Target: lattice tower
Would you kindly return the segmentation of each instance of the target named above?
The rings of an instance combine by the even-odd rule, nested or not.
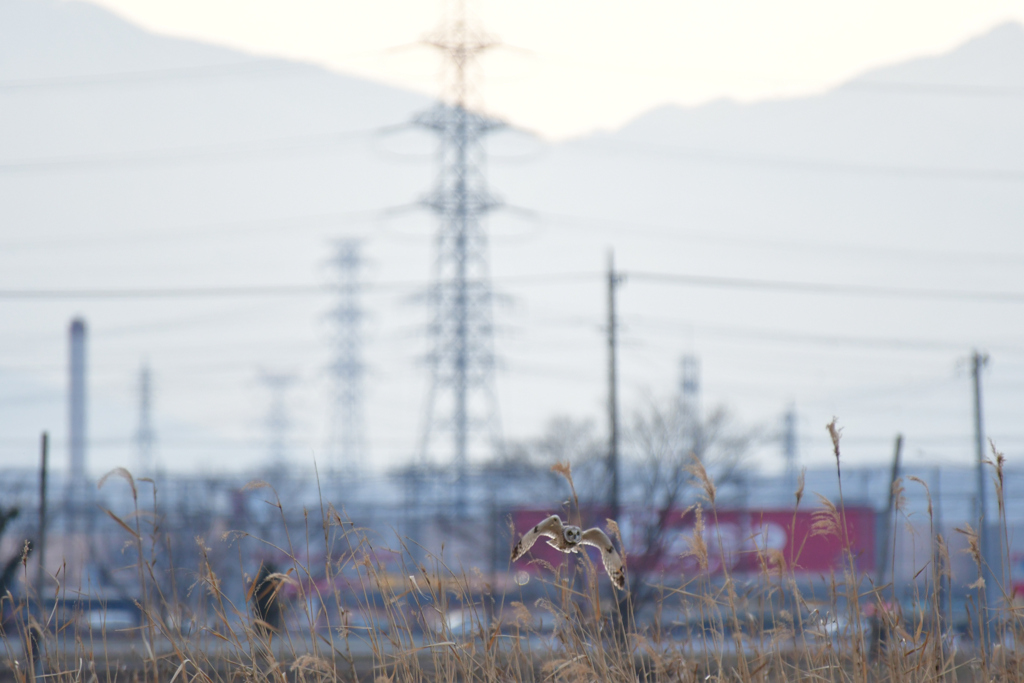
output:
[[[333,383],[333,412],[330,422],[330,466],[335,472],[342,471],[353,474],[365,456],[364,411],[364,374],[362,325],[365,315],[361,301],[362,244],[359,240],[347,239],[338,242],[332,263],[337,277],[335,287],[337,303],[330,313],[333,329],[334,358],[330,367]]]
[[[417,123],[435,132],[439,139],[439,174],[435,188],[423,201],[438,217],[434,282],[429,292],[431,350],[428,357],[432,373],[420,454],[424,461],[435,459],[432,447],[439,433],[450,435],[454,482],[453,501],[457,515],[467,512],[467,470],[470,457],[488,454],[501,437],[494,384],[493,299],[488,260],[488,239],[482,219],[500,204],[488,190],[484,169],[486,153],[483,143],[485,136],[503,124],[480,114],[471,82],[477,68],[477,56],[495,44],[474,25],[466,14],[464,1],[453,5],[443,28],[427,40],[444,54],[444,91],[440,103],[416,118]]]
[[[140,368],[138,381],[139,421],[135,436],[137,471],[141,476],[154,477],[155,473],[155,459],[154,455],[155,431],[152,422],[152,389],[151,372],[148,365],[144,365]]]
[[[264,419],[264,425],[267,437],[268,463],[271,467],[278,468],[282,467],[287,463],[289,434],[292,425],[287,406],[287,392],[297,379],[291,374],[263,372],[260,379],[269,392],[269,399],[268,409]]]

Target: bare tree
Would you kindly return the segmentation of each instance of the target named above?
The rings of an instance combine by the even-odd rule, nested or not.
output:
[[[618,521],[628,555],[627,590],[635,612],[639,613],[657,593],[650,580],[669,555],[673,532],[669,517],[695,501],[701,488],[689,471],[697,457],[717,486],[740,483],[742,465],[753,439],[753,433],[740,428],[726,409],[716,408],[703,417],[696,407],[679,395],[666,400],[650,400],[643,409],[635,413],[623,431],[621,463],[625,512]],[[585,524],[600,524],[608,509],[607,440],[593,422],[559,417],[550,420],[542,436],[506,447],[506,457],[528,472],[530,499],[549,501],[565,488],[563,477],[550,471],[554,463],[569,461]]]
[[[691,473],[695,458],[701,463],[716,486],[741,483],[741,469],[753,438],[752,432],[740,428],[727,410],[720,407],[703,416],[693,404],[678,396],[660,404],[651,401],[645,410],[635,414],[624,435],[625,461],[630,469],[628,500],[643,501],[643,506],[631,515],[626,541],[630,555],[628,592],[635,612],[639,613],[653,597],[656,589],[650,585],[650,578],[669,553],[671,529],[670,517],[698,499],[700,486]]]
[[[551,473],[551,466],[559,462],[572,464],[573,475],[582,504],[590,504],[603,501],[606,476],[606,443],[591,420],[578,420],[560,415],[547,422],[545,434],[534,442],[533,447],[539,465],[558,481],[556,485],[561,486],[560,476]]]
[[[508,471],[521,473],[523,482],[528,482],[539,498],[562,491],[564,481],[560,475],[552,473],[551,466],[557,463],[571,463],[574,478],[582,504],[600,503],[604,500],[605,492],[606,445],[592,420],[580,420],[565,416],[557,416],[548,420],[542,434],[538,437],[506,445],[502,458],[494,461],[489,467],[502,467]],[[545,485],[538,490],[538,485],[542,480]]]

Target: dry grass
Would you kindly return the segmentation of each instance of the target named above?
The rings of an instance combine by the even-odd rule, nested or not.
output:
[[[126,630],[88,626],[79,615],[66,614],[38,596],[6,597],[5,677],[21,683],[39,679],[61,683],[111,683],[118,681],[175,683],[364,681],[368,683],[464,681],[562,683],[678,681],[895,682],[1024,680],[1020,616],[1004,589],[1009,567],[993,568],[1003,585],[986,585],[977,533],[967,524],[961,529],[978,570],[968,608],[975,636],[957,634],[948,620],[949,553],[940,535],[934,558],[918,572],[916,609],[907,611],[885,599],[892,586],[876,586],[857,572],[851,552],[827,582],[824,597],[809,595],[781,553],[765,549],[760,555],[761,572],[752,582],[701,573],[660,589],[654,612],[640,620],[627,600],[613,600],[604,573],[585,556],[545,569],[530,591],[496,585],[501,578],[450,566],[405,539],[391,548],[325,503],[317,519],[308,518],[302,544],[321,534],[326,553],[321,567],[303,565],[287,531],[275,550],[289,559],[288,567],[251,576],[241,573],[246,594],[233,600],[205,542],[199,541],[199,566],[192,568],[189,586],[168,590],[167,570],[157,567],[155,550],[161,542],[156,524],[144,525],[135,482],[126,470],[112,472],[129,484],[136,513],[125,519],[109,513],[124,535],[138,575],[140,624]],[[703,494],[688,551],[705,570],[717,514],[714,484],[698,461],[690,473]],[[822,498],[813,533],[846,535],[842,496],[837,504]],[[1002,454],[993,453],[999,509],[1003,511]],[[384,550],[400,558],[401,572],[388,571],[379,558]],[[266,489],[284,524],[284,509],[270,486],[259,481],[252,486]],[[279,614],[265,605],[274,601],[284,606],[283,625],[271,623]],[[568,464],[556,467],[576,498]],[[839,431],[832,425],[839,477]],[[223,538],[224,544],[240,544],[242,533]],[[802,476],[793,512],[804,496]],[[986,592],[999,593],[987,608]],[[613,538],[619,529],[609,520]]]

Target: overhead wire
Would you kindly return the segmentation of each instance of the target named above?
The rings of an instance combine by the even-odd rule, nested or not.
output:
[[[318,65],[278,58],[261,58],[231,62],[163,67],[101,73],[45,76],[32,78],[0,80],[0,91],[12,91],[106,85],[120,85],[259,74],[286,71],[311,75],[342,76]],[[836,85],[828,92],[869,91],[896,94],[934,94],[965,97],[1024,97],[1024,85],[992,85],[959,83],[930,83],[902,81],[880,81],[860,78]],[[501,44],[503,49],[512,49],[531,57],[557,61],[592,70],[642,74],[659,73],[690,78],[701,78],[693,69],[657,68],[632,68],[615,63],[598,63],[581,59],[577,56]],[[349,56],[381,53],[385,54],[412,47],[422,47],[422,41],[380,50],[353,52]],[[764,74],[732,74],[778,84],[780,79]]]
[[[634,270],[624,270],[619,273],[629,280],[666,285],[809,295],[836,295],[873,298],[895,298],[1015,304],[1024,303],[1024,292],[921,288],[817,282],[809,282]],[[176,299],[230,297],[303,296],[332,293],[333,286],[321,284],[279,284],[274,285],[200,286],[195,287],[107,288],[0,289],[0,300],[139,299]],[[605,274],[593,272],[569,272],[491,277],[492,281],[499,284],[528,286],[577,283],[602,279]],[[447,286],[447,282],[419,282],[410,280],[372,283],[364,286],[365,291],[427,290]]]
[[[739,245],[790,251],[794,250],[889,257],[903,260],[910,258],[955,261],[976,260],[988,266],[1001,262],[1016,265],[1024,262],[1024,253],[938,250],[922,247],[894,247],[828,242],[800,239],[769,239],[752,234],[691,229],[683,227],[545,211],[529,211],[514,207],[503,207],[544,227],[573,227],[592,233],[595,226],[605,225],[609,230],[627,232],[630,237],[645,236],[656,239],[718,243],[734,251]],[[332,211],[312,214],[220,222],[143,231],[139,230],[56,237],[46,239],[0,243],[0,248],[11,250],[40,248],[53,249],[140,243],[214,238],[232,234],[246,234],[341,224],[361,224],[385,220],[422,207],[419,203],[406,203],[385,207],[344,211]],[[528,233],[503,239],[533,239],[537,233]],[[401,239],[421,236],[401,232]],[[503,237],[492,236],[492,241]]]
[[[797,157],[768,154],[753,154],[667,144],[655,144],[621,139],[601,138],[581,141],[573,144],[575,149],[586,151],[604,149],[611,152],[643,154],[686,161],[817,173],[822,172],[868,176],[885,176],[895,178],[1013,182],[1024,181],[1024,169],[977,168],[944,166],[918,166],[910,164],[884,164],[849,162],[821,158]]]
[[[894,337],[871,337],[855,335],[829,334],[819,334],[811,332],[793,332],[764,328],[697,323],[637,314],[623,315],[623,325],[638,327],[683,330],[693,335],[732,338],[812,345],[834,348],[838,346],[850,346],[867,348],[915,351],[930,350],[938,352],[951,351],[961,352],[974,346],[977,342],[938,340],[916,338],[902,339]],[[1024,353],[1024,346],[985,345],[988,350],[1004,353]]]
[[[747,290],[757,290],[763,292],[781,292],[817,295],[839,295],[874,298],[894,297],[912,299],[957,300],[964,301],[998,303],[1024,303],[1024,292],[1000,291],[978,291],[937,288],[913,288],[905,287],[792,281],[707,275],[665,273],[661,272],[624,270],[622,274],[630,280],[671,285]]]
[[[861,90],[890,94],[923,95],[936,95],[966,97],[998,98],[1013,97],[1024,97],[1024,86],[939,83],[921,83],[890,81],[877,81],[859,79],[840,85],[835,92],[841,92]]]
[[[105,85],[118,85],[148,83],[160,81],[244,75],[273,72],[291,69],[299,71],[297,67],[304,66],[279,59],[260,59],[227,63],[184,66],[103,73],[0,80],[0,92]]]
[[[782,89],[788,98],[804,98],[859,90],[898,94],[936,94],[965,97],[1013,97],[1024,96],[1024,86],[941,83],[916,83],[908,81],[879,81],[860,78],[829,86],[822,94],[821,86],[809,88],[805,83],[762,73],[726,71],[715,69],[712,80],[720,84],[723,75],[729,78],[768,84]],[[626,74],[649,76],[655,74],[700,82],[710,77],[699,69],[685,68],[675,68],[661,64],[655,67],[631,67],[620,62],[608,62],[602,63],[582,59],[577,55],[531,49],[524,51],[532,57],[561,62],[567,66],[602,72],[618,72]],[[677,105],[698,108],[704,103]],[[778,101],[777,97],[767,101],[774,102]],[[760,103],[755,100],[752,104]]]
[[[329,284],[281,284],[277,285],[253,285],[192,287],[110,288],[0,289],[0,300],[65,300],[88,299],[104,300],[131,299],[177,299],[282,296],[286,297],[333,294],[337,288]],[[512,285],[532,286],[593,280],[601,276],[595,273],[578,272],[574,273],[557,273],[516,276],[492,277],[492,281]],[[381,291],[427,291],[434,288],[448,286],[448,282],[409,281],[371,282],[362,287],[365,292]]]
[[[273,218],[246,219],[187,226],[178,226],[145,231],[96,233],[86,236],[75,235],[28,241],[15,241],[0,243],[0,249],[10,250],[40,248],[51,249],[63,247],[74,249],[91,245],[131,244],[141,242],[186,239],[190,241],[200,238],[208,238],[234,234],[249,234],[286,229],[293,232],[298,226],[304,227],[322,223],[334,226],[341,224],[357,224],[375,220],[404,209],[409,205],[398,205],[393,207],[328,212]]]
[[[34,159],[0,161],[0,174],[26,173],[55,170],[104,169],[125,166],[140,166],[249,157],[280,153],[291,153],[349,143],[361,138],[368,138],[391,129],[396,126],[379,126],[370,128],[333,132],[308,134],[272,139],[135,151],[105,154],[86,154]]]
[[[841,345],[916,351],[924,349],[945,350],[958,350],[971,345],[917,339],[877,338],[856,336],[804,334],[764,329],[729,326],[711,326],[680,322],[689,332],[761,340],[768,339],[785,343],[807,343],[829,347]],[[303,285],[286,287],[224,288],[201,288],[153,290],[83,290],[34,292],[41,296],[99,297],[132,298],[195,296],[258,296],[307,294],[332,291],[330,287],[319,285]],[[592,272],[541,276],[523,276],[506,280],[527,284],[550,284],[554,282],[570,280],[596,280],[599,276]],[[655,319],[649,316],[628,316],[623,322],[643,326],[677,324],[669,319]],[[399,283],[380,283],[395,288],[415,288],[415,282]],[[658,278],[670,277],[669,282],[675,282],[676,278],[683,277],[683,284],[691,284],[691,276],[668,276],[659,273]],[[599,328],[595,323],[579,320],[574,325]],[[731,287],[738,284],[751,285],[751,282],[730,280],[726,283]],[[1019,349],[990,347],[1001,352],[1019,352]],[[630,276],[635,279],[647,274],[631,271]],[[33,292],[22,291],[17,294],[31,297]],[[871,288],[870,295],[880,294],[877,288]],[[627,344],[632,337],[626,333],[623,340]],[[720,284],[720,278],[713,278],[711,284]],[[911,295],[921,295],[921,290],[912,290]],[[764,281],[755,281],[757,288],[764,285]],[[780,283],[787,288],[797,283]],[[894,293],[892,289],[884,289],[886,295]],[[799,283],[802,291],[806,283]],[[813,292],[818,293],[820,289],[814,288]],[[220,317],[211,317],[214,322]],[[210,345],[204,342],[204,348]]]
[[[990,252],[955,250],[943,250],[920,246],[904,247],[828,242],[824,242],[814,239],[774,239],[760,236],[764,231],[763,226],[754,226],[757,232],[741,233],[693,229],[677,225],[655,224],[642,221],[578,215],[548,211],[537,211],[532,214],[547,224],[558,223],[564,226],[576,223],[579,229],[592,233],[596,224],[620,229],[631,237],[640,236],[681,241],[703,241],[723,244],[733,251],[739,246],[751,245],[789,251],[795,250],[810,250],[846,255],[850,254],[879,255],[903,259],[910,258],[924,258],[955,261],[976,260],[988,265],[997,262],[1004,261],[1016,264],[1024,262],[1024,253],[1006,252]]]

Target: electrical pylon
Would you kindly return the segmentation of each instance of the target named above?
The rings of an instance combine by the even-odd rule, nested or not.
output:
[[[487,235],[481,219],[500,204],[489,192],[483,169],[486,155],[482,139],[503,124],[480,114],[470,80],[480,54],[495,44],[468,20],[464,0],[457,0],[443,28],[427,40],[444,55],[446,77],[441,102],[415,119],[418,124],[435,132],[440,140],[440,170],[435,188],[422,202],[439,217],[434,282],[429,291],[431,350],[428,357],[432,375],[421,445],[421,457],[425,461],[432,457],[431,446],[437,432],[451,434],[451,460],[454,470],[454,513],[464,515],[467,510],[467,472],[470,455],[487,452],[501,440],[494,381],[495,357],[493,347],[493,295],[490,279]]]
[[[335,356],[330,368],[333,380],[333,399],[334,409],[330,424],[330,466],[333,471],[345,470],[349,475],[354,473],[359,463],[364,462],[365,448],[363,402],[363,382],[365,367],[363,360],[362,325],[364,314],[360,299],[361,290],[362,246],[360,240],[346,239],[338,242],[332,263],[337,275],[336,289],[338,300],[330,315],[334,328],[334,342]]]
[[[138,476],[155,477],[156,471],[154,453],[155,433],[152,422],[152,393],[151,372],[148,364],[144,364],[139,371],[138,397],[139,403],[139,421],[135,436]]]
[[[795,491],[797,481],[798,459],[797,417],[795,405],[790,405],[783,417],[782,447],[785,466],[784,474],[787,491]]]
[[[296,379],[293,375],[282,373],[273,373],[264,371],[260,376],[260,380],[269,391],[269,405],[264,421],[268,442],[268,466],[275,468],[281,468],[286,464],[288,455],[288,439],[291,426],[291,422],[287,408],[286,395],[288,390],[294,383]]]
[[[696,457],[703,458],[706,446],[705,441],[705,426],[703,416],[701,385],[701,366],[699,357],[694,354],[686,354],[681,358],[680,367],[679,396],[688,443],[687,447]]]

